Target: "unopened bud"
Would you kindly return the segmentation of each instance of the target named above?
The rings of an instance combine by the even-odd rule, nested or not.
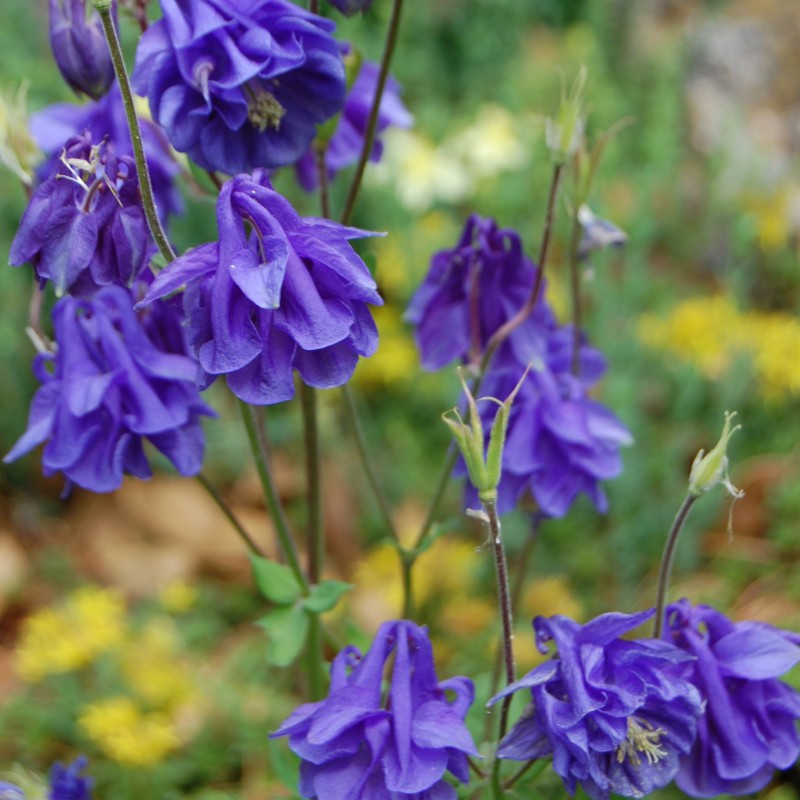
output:
[[[0,163],[14,173],[27,186],[32,186],[35,165],[44,157],[31,136],[26,105],[27,83],[14,90],[10,88],[0,92]]]
[[[741,426],[731,427],[731,421],[737,412],[725,412],[724,424],[720,439],[716,446],[707,454],[701,449],[695,458],[690,472],[689,493],[698,496],[710,490],[720,483],[725,487],[729,494],[735,498],[741,497],[743,493],[730,482],[728,474],[728,462],[727,449],[730,438]]]

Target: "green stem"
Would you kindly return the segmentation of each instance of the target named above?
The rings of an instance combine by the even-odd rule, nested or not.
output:
[[[661,637],[663,626],[667,592],[679,536],[692,505],[697,499],[696,495],[688,494],[684,500],[674,520],[666,541],[660,567],[657,589],[657,598],[653,637],[657,639]]]
[[[509,789],[535,765],[536,767],[532,772],[531,778],[534,778],[541,774],[550,762],[548,759],[540,758],[528,762],[524,765],[505,782],[504,788]]]
[[[121,94],[131,138],[143,207],[150,231],[161,255],[168,264],[175,259],[175,255],[159,219],[144,150],[139,122],[136,114],[128,76],[118,36],[111,16],[110,5],[96,3],[100,16]]]
[[[569,262],[572,308],[573,337],[571,367],[572,374],[578,377],[580,370],[580,344],[582,321],[582,307],[580,287],[580,273],[578,257],[578,251],[580,243],[581,227],[578,217],[578,210],[574,209],[572,220],[572,226],[569,247]]]
[[[266,442],[263,432],[258,423],[255,407],[240,400],[245,427],[265,500],[275,526],[277,536],[287,563],[306,597],[309,592],[309,583],[301,567],[290,529],[275,486],[269,467]]]
[[[324,558],[324,539],[322,527],[321,503],[320,455],[317,416],[317,397],[315,389],[301,382],[300,387],[300,394],[304,434],[308,517],[307,540],[308,564],[308,575],[311,585],[317,584],[320,580]]]
[[[503,341],[520,325],[524,322],[533,311],[539,299],[544,283],[545,267],[549,251],[552,232],[554,224],[556,201],[563,171],[563,165],[558,163],[554,165],[548,198],[544,225],[537,264],[538,270],[527,301],[517,313],[503,324],[491,337],[486,347],[481,363],[481,371],[485,369],[494,353]]]
[[[318,150],[315,146],[314,150],[319,188],[321,212],[324,218],[329,219],[331,216],[328,175],[328,171],[325,164],[325,158],[326,148],[321,146]]]
[[[265,553],[247,532],[235,514],[218,489],[204,474],[200,473],[196,477],[201,486],[206,490],[209,495],[226,517],[252,554],[263,557],[267,557]]]
[[[350,384],[346,383],[342,388],[346,411],[355,439],[357,452],[371,491],[378,506],[385,528],[394,541],[399,545],[400,540],[392,518],[390,505],[377,479],[375,470],[370,457],[365,433]]]
[[[398,35],[403,4],[403,0],[394,0],[388,29],[379,71],[378,79],[368,121],[366,133],[359,160],[351,182],[340,219],[343,224],[347,224],[354,208],[375,138],[380,105],[389,71]]]

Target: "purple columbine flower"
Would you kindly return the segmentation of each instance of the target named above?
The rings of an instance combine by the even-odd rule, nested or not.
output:
[[[222,0],[162,0],[163,18],[150,27],[139,42],[132,84],[140,95],[147,96],[154,118],[163,126],[173,146],[205,169],[233,174],[261,167],[273,168],[294,163],[302,156],[316,133],[316,126],[340,111],[345,97],[345,72],[339,49],[331,34],[336,25],[285,0],[252,0],[245,4]]]
[[[461,677],[439,682],[436,675],[431,646],[426,629],[404,620],[382,624],[369,651],[363,657],[355,647],[347,647],[332,661],[330,694],[325,700],[300,706],[272,736],[289,736],[289,747],[302,759],[299,790],[301,797],[322,800],[366,800],[370,798],[391,798],[395,800],[456,800],[456,790],[443,779],[448,771],[464,784],[469,778],[467,757],[478,753],[463,720],[475,696],[471,680]],[[383,670],[394,653],[387,692],[382,689]]]
[[[580,241],[577,255],[580,260],[586,260],[592,252],[612,247],[619,248],[626,244],[628,238],[626,233],[613,223],[596,216],[588,206],[584,204],[579,208],[577,217],[582,229],[582,236]]]
[[[115,81],[108,94],[99,101],[81,105],[62,103],[51,105],[31,116],[31,132],[37,145],[49,157],[37,171],[40,182],[44,180],[59,168],[59,160],[69,139],[87,130],[95,144],[107,139],[119,157],[134,156],[119,87]],[[182,214],[183,202],[173,180],[180,170],[163,132],[147,118],[139,118],[146,158],[160,218],[164,224],[170,214]]]
[[[10,249],[9,264],[17,266],[30,262],[41,282],[52,281],[58,294],[88,295],[105,285],[130,286],[147,264],[153,248],[140,198],[138,181],[132,157],[118,157],[109,143],[94,144],[87,133],[69,140],[56,171],[40,184],[32,196]]]
[[[106,93],[115,79],[114,70],[99,14],[93,7],[91,0],[49,0],[49,23],[50,41],[55,61],[66,82],[78,94],[84,93],[96,101]],[[112,14],[116,22],[117,7],[115,1],[112,6]]]
[[[540,652],[547,653],[547,642],[554,641],[558,649],[557,656],[539,666],[495,696],[491,703],[522,689],[531,689],[531,704],[499,745],[498,756],[505,759],[529,760],[552,756],[554,769],[571,795],[575,793],[578,782],[593,800],[606,800],[612,793],[639,798],[670,782],[678,771],[680,758],[691,750],[702,705],[698,691],[679,676],[690,657],[684,651],[661,640],[645,639],[630,641],[618,638],[652,617],[652,610],[634,614],[605,613],[583,626],[564,616],[537,617],[533,624]]]
[[[468,219],[461,237],[455,248],[438,252],[434,255],[427,276],[412,298],[405,317],[416,327],[415,337],[421,353],[422,367],[428,370],[436,370],[455,360],[468,361],[478,360],[492,335],[522,308],[529,296],[536,277],[536,268],[523,252],[519,235],[513,230],[499,228],[494,220],[473,214]],[[540,331],[543,337],[555,323],[551,311],[541,299],[526,325],[533,331]]]
[[[199,383],[203,389],[218,375],[226,375],[229,387],[240,399],[253,404],[273,404],[294,397],[294,369],[306,384],[320,389],[343,385],[351,377],[359,357],[372,355],[377,347],[377,332],[367,304],[382,305],[373,277],[347,240],[373,235],[326,219],[300,217],[287,200],[273,189],[264,170],[251,175],[238,175],[224,184],[216,205],[220,241],[202,246],[183,254],[157,276],[145,303],[170,294],[185,285],[184,301],[189,323],[188,335],[201,367]]]
[[[676,782],[681,791],[692,797],[711,797],[723,794],[748,794],[764,788],[777,769],[786,769],[796,762],[800,753],[797,721],[800,716],[800,693],[777,679],[800,661],[800,636],[759,622],[733,622],[712,607],[692,604],[684,599],[667,607],[664,639],[694,656],[686,678],[698,689],[704,704],[704,713],[698,724],[697,740],[691,751],[682,756]]]
[[[146,438],[171,461],[182,476],[197,475],[202,465],[204,441],[199,417],[215,413],[201,401],[195,385],[196,363],[182,351],[162,350],[159,344],[175,340],[175,321],[159,319],[159,315],[171,313],[169,305],[154,310],[144,327],[133,310],[134,299],[129,291],[113,285],[102,289],[91,299],[64,297],[53,307],[56,353],[40,353],[34,361],[34,372],[42,384],[32,402],[26,432],[3,460],[12,461],[44,442],[43,473],[49,476],[61,471],[70,482],[99,493],[118,489],[125,473],[146,479],[152,474],[143,447]]]
[[[80,774],[85,768],[88,760],[84,757],[78,757],[69,766],[65,766],[59,762],[54,763],[51,768],[49,776],[50,786],[47,800],[90,800],[93,782],[91,778]]]
[[[378,80],[379,64],[367,61],[362,63],[357,76],[347,96],[342,114],[325,150],[325,163],[329,179],[333,178],[340,170],[357,162],[363,147]],[[380,101],[375,137],[370,154],[370,161],[379,162],[384,148],[379,135],[389,127],[409,128],[413,123],[413,117],[400,100],[401,86],[389,75]],[[313,144],[295,166],[299,183],[306,191],[312,191],[317,187],[318,179]]]
[[[358,12],[364,13],[371,7],[373,0],[329,0],[330,3],[342,13],[347,16],[351,16]]]
[[[0,800],[25,800],[25,793],[18,785],[5,781],[0,781]]]

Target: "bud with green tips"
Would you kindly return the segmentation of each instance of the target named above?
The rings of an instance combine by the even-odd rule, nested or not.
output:
[[[690,472],[689,493],[697,497],[710,490],[721,482],[729,494],[735,498],[741,497],[743,493],[730,482],[728,475],[728,462],[727,449],[730,438],[741,426],[731,427],[731,421],[737,412],[725,412],[724,424],[720,439],[716,446],[707,454],[701,449],[696,456]]]
[[[479,398],[497,404],[499,408],[490,430],[488,446],[486,447],[482,422],[478,409],[477,403],[464,379],[462,371],[459,367],[458,374],[468,403],[468,422],[464,421],[458,409],[454,408],[442,414],[442,419],[450,428],[465,461],[470,480],[477,490],[481,503],[494,502],[497,498],[497,490],[502,474],[502,459],[511,406],[527,374],[527,369],[509,396],[503,401],[493,397]]]

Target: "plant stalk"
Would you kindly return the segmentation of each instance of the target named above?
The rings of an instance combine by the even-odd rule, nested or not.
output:
[[[145,155],[139,122],[136,114],[128,76],[118,36],[109,8],[98,8],[100,16],[115,72],[120,89],[133,149],[142,202],[149,229],[161,255],[168,264],[176,257],[159,219],[151,181]]]
[[[656,612],[655,616],[653,637],[657,639],[662,635],[667,593],[678,540],[685,521],[693,504],[697,499],[697,495],[688,494],[684,500],[674,520],[668,535],[661,561],[657,589]]]
[[[262,549],[248,533],[239,520],[216,486],[202,472],[195,477],[226,517],[251,553],[263,557],[267,557]]]

